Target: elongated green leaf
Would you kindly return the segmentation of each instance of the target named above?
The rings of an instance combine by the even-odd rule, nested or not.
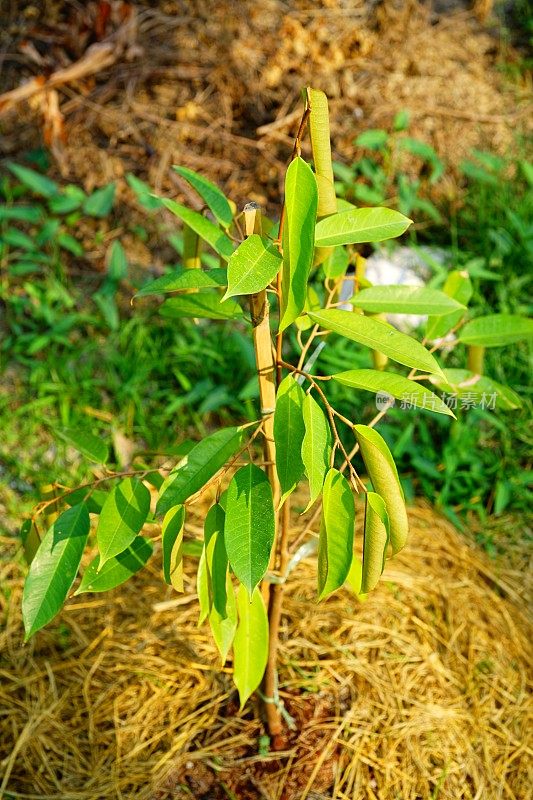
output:
[[[340,472],[335,469],[330,469],[326,476],[323,489],[323,505],[318,548],[318,600],[323,599],[342,586],[346,580],[350,569],[353,553],[354,527],[355,515],[354,500],[349,483]]]
[[[31,564],[40,546],[41,542],[36,528],[31,519],[27,519],[23,521],[20,530],[20,536],[23,547],[25,560],[29,567]]]
[[[209,622],[213,636],[221,657],[222,665],[225,663],[230,648],[233,642],[237,626],[237,611],[234,588],[229,573],[226,573],[226,608],[224,616],[221,616],[214,605],[209,615]]]
[[[167,209],[177,216],[206,242],[212,247],[215,252],[227,261],[233,252],[233,244],[227,235],[222,232],[218,226],[213,223],[201,214],[190,209],[173,200],[166,198],[160,198]]]
[[[408,521],[403,493],[395,464],[389,449],[382,436],[372,428],[364,425],[355,425],[354,430],[369,477],[375,490],[384,500],[389,518],[390,532],[390,538],[393,554],[399,552],[405,544],[408,536]]]
[[[98,593],[110,590],[122,584],[143,568],[153,553],[153,545],[151,540],[139,535],[125,551],[109,559],[101,569],[99,569],[99,556],[95,557],[86,569],[75,595],[90,592]]]
[[[378,242],[402,235],[413,221],[398,212],[387,208],[377,208],[362,208],[352,209],[331,215],[319,221],[316,226],[315,235],[315,243],[317,247],[331,246],[369,242]]]
[[[445,380],[440,379],[435,376],[431,378],[431,382],[444,392],[450,395],[449,401],[452,407],[462,407],[469,408],[475,405],[489,409],[495,409],[510,410],[522,407],[523,403],[519,395],[510,388],[495,381],[485,376],[479,376],[470,371],[462,369],[443,369]]]
[[[102,509],[96,534],[100,558],[100,569],[106,561],[124,551],[133,541],[144,525],[150,506],[150,493],[141,481],[135,478],[126,478],[117,485],[108,496]]]
[[[128,184],[135,194],[140,205],[147,210],[151,212],[160,208],[164,205],[161,200],[153,196],[151,187],[146,183],[131,173],[127,173],[125,177]]]
[[[109,450],[107,444],[99,437],[88,431],[78,430],[70,428],[59,432],[62,437],[83,455],[92,461],[101,464],[106,463],[109,455]]]
[[[9,220],[14,220],[23,221],[35,224],[39,223],[42,218],[42,211],[39,206],[17,205],[10,206],[6,205],[0,205],[0,221]]]
[[[112,244],[109,250],[108,275],[111,281],[116,282],[123,280],[127,277],[128,265],[126,254],[119,240],[115,240]]]
[[[332,279],[337,278],[345,274],[349,264],[349,256],[347,250],[343,247],[335,247],[328,259],[324,262],[323,267],[326,277]]]
[[[115,194],[115,183],[112,183],[99,189],[92,193],[86,200],[83,205],[83,212],[94,217],[101,218],[107,216],[110,212],[113,206]]]
[[[239,304],[233,299],[222,301],[219,294],[203,292],[200,293],[171,298],[165,301],[160,309],[161,315],[168,318],[204,318],[225,320],[242,318],[243,312]]]
[[[62,192],[50,198],[48,204],[49,210],[55,214],[69,214],[79,208],[84,203],[87,198],[86,194],[80,187],[73,185],[69,185],[64,188]]]
[[[215,504],[209,511],[205,519],[204,532],[206,555],[206,562],[210,586],[210,594],[212,605],[222,619],[226,616],[226,578],[228,571],[228,559],[225,546],[224,534],[225,520],[225,512],[220,504]]]
[[[259,686],[265,670],[268,658],[268,643],[269,637],[268,620],[261,593],[256,588],[250,600],[245,586],[241,585],[237,592],[238,623],[233,645],[234,659],[234,670],[233,679],[239,693],[241,710],[250,696]]]
[[[386,286],[372,286],[361,291],[350,300],[351,304],[368,312],[375,313],[415,314],[423,315],[430,314],[439,315],[466,308],[443,292],[425,287],[398,285],[388,285]]]
[[[222,191],[213,183],[206,178],[185,167],[178,166],[174,166],[173,169],[186,180],[195,189],[214,215],[217,220],[224,228],[228,228],[232,224],[233,216],[232,211],[229,203]]]
[[[305,394],[302,410],[305,430],[301,451],[302,459],[310,489],[310,499],[306,511],[311,507],[321,493],[326,475],[330,465],[332,442],[332,436],[330,426],[320,406],[310,394]]]
[[[533,320],[516,315],[504,314],[496,314],[477,318],[466,324],[459,334],[458,338],[463,344],[487,347],[495,347],[508,345],[533,336]]]
[[[183,504],[190,497],[202,488],[224,465],[236,452],[241,444],[243,436],[242,428],[230,427],[215,432],[197,444],[188,454],[186,463],[181,466],[170,474],[161,488],[156,511],[159,515],[165,513],[174,506]]]
[[[362,579],[362,563],[359,557],[353,553],[352,562],[350,568],[345,584],[358,596],[362,595],[361,587]],[[363,597],[359,598],[363,600]]]
[[[207,559],[205,546],[203,546],[197,570],[197,590],[199,605],[199,612],[198,627],[200,627],[210,613],[212,605],[212,599],[211,590],[207,565]]]
[[[34,193],[42,197],[49,198],[58,193],[59,189],[58,185],[49,178],[29,168],[11,162],[7,164],[8,169],[17,177],[20,182]]]
[[[316,312],[308,312],[311,319],[325,329],[330,330],[352,340],[385,354],[395,361],[402,364],[435,374],[442,375],[442,371],[434,357],[418,342],[412,338],[398,331],[386,322],[351,312],[335,309],[327,309]]]
[[[186,291],[192,289],[216,288],[227,285],[227,269],[217,268],[207,271],[200,269],[191,269],[179,268],[151,282],[144,286],[136,293],[135,297],[143,297],[157,295],[177,291]]]
[[[185,509],[181,504],[170,509],[165,516],[162,526],[162,539],[163,573],[165,582],[173,586],[176,591],[183,592],[183,534],[185,519]]]
[[[267,476],[262,470],[252,463],[237,471],[230,483],[228,488],[224,534],[226,549],[231,568],[241,583],[245,585],[250,595],[266,572],[274,539],[275,525],[272,492]]]
[[[270,284],[282,266],[282,259],[277,249],[265,238],[255,234],[245,239],[233,253],[228,262],[227,282],[228,286],[224,299],[238,295],[250,295],[263,290]]]
[[[301,451],[305,430],[302,410],[305,393],[293,376],[289,375],[280,384],[277,393],[274,417],[274,436],[276,452],[276,467],[281,489],[280,505],[296,487],[304,472],[304,465],[302,459]]]
[[[90,524],[88,511],[84,504],[79,504],[66,510],[57,518],[44,537],[32,561],[24,586],[22,609],[26,641],[36,632],[53,619],[62,606],[75,579],[89,531]]]
[[[318,195],[315,177],[309,166],[299,157],[292,161],[287,170],[285,182],[285,223],[283,231],[283,256],[282,293],[280,315],[280,330],[282,331],[298,317],[305,305],[307,284],[314,253],[314,228],[316,219]]]
[[[472,284],[468,272],[455,270],[450,273],[447,277],[443,288],[443,292],[454,299],[463,306],[467,305],[471,298],[473,290]],[[426,338],[433,341],[446,335],[461,319],[464,315],[463,309],[459,309],[441,316],[431,316],[428,320],[426,328]]]
[[[410,407],[416,407],[448,415],[453,417],[454,413],[450,409],[439,397],[416,381],[410,380],[402,376],[392,373],[370,369],[359,369],[339,373],[332,376],[334,380],[344,385],[372,392],[385,392],[396,398],[401,400]]]
[[[324,91],[309,88],[308,92],[310,103],[310,112],[309,124],[318,193],[318,216],[323,217],[337,212],[337,200],[335,196],[334,177],[332,164],[328,102]]]
[[[110,492],[90,487],[80,487],[65,498],[66,503],[70,506],[73,506],[83,502],[86,506],[89,513],[99,514]]]
[[[366,593],[370,592],[378,583],[384,568],[387,547],[389,539],[389,520],[386,506],[382,496],[373,492],[367,492],[366,498],[362,574],[361,587],[361,592]]]

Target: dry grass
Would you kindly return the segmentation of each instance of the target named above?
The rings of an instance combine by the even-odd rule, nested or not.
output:
[[[294,573],[286,597],[281,668],[282,696],[304,730],[292,736],[288,751],[260,757],[257,743],[263,727],[250,707],[240,715],[233,699],[229,668],[218,671],[216,651],[205,628],[198,629],[192,567],[188,570],[187,595],[177,598],[161,582],[157,565],[110,595],[85,595],[70,603],[58,622],[23,647],[19,607],[23,568],[6,558],[1,579],[6,627],[0,639],[0,797],[68,800],[224,798],[283,800],[330,798],[361,800],[474,800],[524,800],[531,796],[528,675],[531,653],[524,610],[528,576],[488,560],[424,505],[410,510],[412,532],[409,547],[389,564],[380,587],[362,604],[345,590],[318,606],[314,603],[315,565],[307,561]],[[7,555],[13,556],[14,541],[3,539]]]
[[[390,125],[396,111],[409,109],[412,119],[411,134],[433,144],[450,165],[453,185],[454,168],[475,147],[507,152],[518,134],[530,131],[531,85],[508,84],[498,69],[499,47],[497,26],[483,27],[473,13],[457,12],[436,17],[426,3],[388,1],[378,4],[356,0],[243,1],[237,14],[233,4],[214,0],[169,0],[158,4],[137,2],[137,36],[130,61],[122,59],[90,80],[60,87],[61,109],[66,121],[65,166],[71,177],[82,180],[88,188],[132,171],[146,177],[157,189],[176,190],[169,173],[171,163],[185,164],[223,183],[238,204],[251,199],[277,202],[284,166],[292,147],[300,90],[309,83],[325,90],[331,101],[335,157],[350,162],[358,155],[352,139],[364,129]],[[78,20],[70,5],[54,0],[39,0],[44,28],[12,25],[3,34],[5,50],[16,53],[19,39],[56,42],[49,53],[63,53],[65,28],[76,42]],[[16,154],[24,146],[35,146],[39,137],[39,115],[20,105],[17,118],[6,117],[3,126],[5,153]],[[11,89],[21,80],[20,57],[11,64],[7,57],[2,89]],[[90,26],[98,4],[89,2],[83,20]],[[420,165],[414,158],[410,167],[415,173]],[[29,62],[28,77],[37,69]],[[120,191],[130,196],[121,182]]]

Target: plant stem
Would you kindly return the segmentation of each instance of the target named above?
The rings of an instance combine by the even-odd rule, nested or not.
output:
[[[259,385],[260,406],[263,421],[264,459],[267,463],[266,471],[272,490],[274,506],[277,510],[280,497],[280,489],[275,464],[274,415],[276,396],[276,373],[269,319],[269,306],[266,290],[250,296],[250,302],[254,348]],[[269,655],[264,677],[265,712],[270,736],[279,736],[282,729],[281,715],[276,701],[277,659],[282,592],[279,584],[271,584],[264,580],[261,589],[263,598],[268,606],[269,630]],[[282,514],[281,537],[277,520],[270,566],[270,570],[276,567],[276,556],[279,545],[280,552],[279,565],[281,570],[287,559],[288,512],[284,509],[290,508],[285,504]],[[244,209],[246,237],[260,231],[260,216],[259,209],[251,204]],[[282,347],[278,337],[278,350]]]

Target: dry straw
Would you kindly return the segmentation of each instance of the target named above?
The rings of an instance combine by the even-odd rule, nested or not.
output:
[[[410,545],[390,564],[378,589],[363,604],[346,590],[316,606],[314,563],[301,564],[287,591],[281,650],[281,695],[301,731],[292,735],[289,751],[260,756],[261,725],[251,711],[239,716],[227,669],[219,673],[215,648],[205,628],[198,629],[192,568],[186,578],[187,594],[179,597],[161,582],[157,557],[149,571],[110,595],[84,595],[69,604],[57,623],[38,635],[28,646],[22,646],[20,603],[23,570],[14,557],[15,541],[4,537],[2,613],[7,623],[0,639],[0,797],[66,800],[180,800],[192,797],[285,800],[332,798],[358,800],[474,800],[522,800],[531,795],[531,750],[528,744],[528,668],[532,658],[524,612],[526,573],[489,560],[425,505],[410,510],[411,530]],[[519,564],[526,552],[519,551],[513,561]],[[189,535],[200,533],[193,523]]]

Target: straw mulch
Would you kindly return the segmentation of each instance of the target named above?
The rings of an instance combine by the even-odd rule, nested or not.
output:
[[[320,605],[315,604],[315,564],[307,561],[293,574],[287,593],[281,659],[281,695],[299,727],[282,753],[261,754],[263,728],[251,703],[240,715],[230,680],[231,664],[219,673],[215,649],[205,628],[198,629],[192,565],[188,572],[186,595],[178,597],[162,585],[157,564],[110,595],[84,595],[71,602],[56,622],[23,647],[19,608],[23,569],[13,558],[16,543],[5,536],[1,603],[6,625],[0,639],[0,797],[68,800],[183,800],[187,798],[295,800],[327,798],[362,800],[474,800],[523,800],[531,796],[528,675],[531,654],[526,617],[527,573],[486,558],[425,505],[410,509],[412,532],[408,548],[390,563],[380,586],[363,604],[345,590]],[[515,564],[525,556],[514,552]]]
[[[352,143],[358,133],[372,127],[389,127],[396,112],[407,108],[412,118],[410,134],[432,144],[451,166],[451,192],[455,167],[474,147],[506,152],[530,124],[531,86],[526,82],[511,84],[497,67],[500,57],[499,27],[494,20],[483,26],[470,9],[436,15],[431,3],[352,0],[293,0],[246,0],[238,5],[222,0],[166,0],[160,4],[136,2],[135,40],[113,65],[84,80],[59,87],[60,110],[64,116],[63,171],[89,188],[133,171],[159,189],[176,190],[169,169],[173,162],[191,166],[223,184],[237,202],[277,200],[283,169],[290,152],[297,120],[300,90],[308,83],[325,90],[331,101],[335,157],[349,163],[362,154]],[[28,42],[46,53],[49,72],[84,56],[80,43],[90,43],[91,26],[97,28],[98,2],[88,2],[83,8],[57,0],[41,0],[32,6],[33,14],[14,3],[0,41],[6,51],[0,85],[5,90],[40,72],[29,56]],[[10,156],[39,142],[40,117],[34,104],[22,103],[0,121],[4,152]],[[413,158],[409,168],[416,173],[421,163]],[[112,16],[105,33],[113,36]],[[130,196],[121,181],[121,194]]]

